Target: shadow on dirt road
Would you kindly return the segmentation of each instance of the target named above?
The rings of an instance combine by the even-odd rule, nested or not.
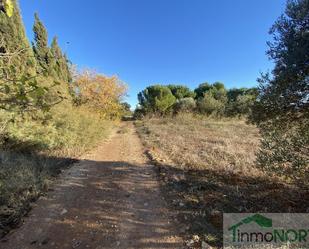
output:
[[[169,210],[161,192],[157,176],[153,166],[148,164],[146,158],[143,154],[143,149],[132,125],[129,123],[126,127],[126,132],[116,132],[110,140],[103,143],[93,152],[67,170],[54,185],[53,189],[45,197],[41,197],[22,225],[3,239],[0,244],[2,249],[51,248],[92,248],[96,249],[105,248],[157,248],[183,248],[183,243],[176,225],[172,222],[173,212]]]

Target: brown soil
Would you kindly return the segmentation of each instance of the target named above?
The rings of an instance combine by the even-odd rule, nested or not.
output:
[[[103,142],[94,152],[87,155],[78,163],[65,172],[55,184],[52,190],[44,198],[40,198],[33,209],[20,227],[6,236],[0,243],[0,248],[7,249],[56,248],[62,249],[71,248],[89,248],[93,249],[116,248],[136,249],[141,248],[183,248],[183,244],[176,227],[171,218],[174,214],[170,211],[161,193],[158,181],[153,166],[148,164],[143,152],[143,148],[132,123],[127,123],[112,135],[109,141]]]

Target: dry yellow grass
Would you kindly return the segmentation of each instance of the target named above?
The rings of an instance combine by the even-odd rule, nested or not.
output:
[[[252,174],[258,174],[262,173],[254,167],[255,155],[259,145],[259,135],[258,130],[254,126],[246,124],[245,120],[231,119],[226,119],[218,120],[202,117],[195,117],[189,114],[185,114],[170,118],[158,118],[146,119],[139,125],[142,135],[147,146],[154,148],[163,157],[166,155],[176,163],[179,168],[204,169],[222,170],[233,173]]]
[[[162,191],[170,204],[178,212],[177,219],[184,230],[184,238],[189,239],[198,234],[201,239],[213,246],[222,246],[222,213],[291,212],[308,212],[309,194],[305,186],[298,186],[285,182],[281,179],[269,176],[266,172],[261,172],[255,165],[255,155],[259,147],[259,133],[256,127],[248,124],[244,120],[234,119],[224,119],[218,120],[186,114],[173,117],[144,119],[135,123],[138,131],[147,149],[148,153],[157,166],[158,174],[162,181]]]

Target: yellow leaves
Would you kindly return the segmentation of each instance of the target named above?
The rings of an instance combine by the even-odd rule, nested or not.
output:
[[[7,15],[7,16],[11,17],[13,15],[14,11],[14,6],[12,1],[10,0],[4,0],[4,5],[5,11]]]
[[[82,103],[87,105],[99,112],[100,112],[103,117],[115,118],[122,114],[121,113],[122,109],[120,103],[121,99],[125,96],[127,90],[127,86],[116,76],[108,77],[104,75],[98,74],[92,71],[84,71],[78,74],[75,78],[75,86],[79,93],[79,97]]]

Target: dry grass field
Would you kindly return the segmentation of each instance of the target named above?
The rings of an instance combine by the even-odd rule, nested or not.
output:
[[[179,224],[183,226],[183,236],[188,239],[195,235],[212,245],[219,246],[222,240],[222,213],[235,212],[308,212],[309,196],[308,187],[302,186],[296,186],[262,172],[255,165],[255,157],[259,144],[259,132],[255,127],[247,124],[244,120],[234,119],[224,119],[218,120],[186,114],[167,118],[153,118],[136,121],[136,126],[139,134],[143,141],[149,156],[157,166],[159,176],[162,180],[162,190],[170,204],[177,210]]]
[[[150,147],[159,148],[163,151],[181,168],[202,169],[206,168],[216,170],[222,170],[233,173],[252,174],[258,174],[261,173],[253,167],[255,158],[255,153],[259,144],[259,137],[258,130],[253,126],[246,124],[244,120],[229,119],[221,120],[214,120],[202,118],[195,118],[187,113],[174,118],[156,119],[145,120],[144,133],[147,137],[146,142]]]

